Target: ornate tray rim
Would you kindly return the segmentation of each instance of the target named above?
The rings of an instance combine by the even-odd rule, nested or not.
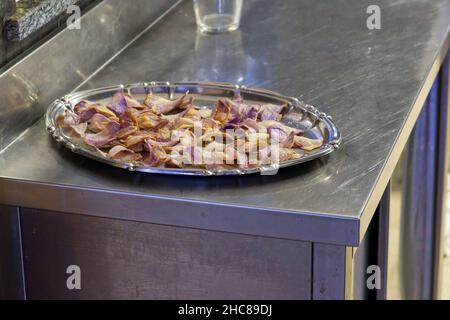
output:
[[[342,142],[341,133],[333,121],[331,116],[319,111],[316,107],[307,104],[297,98],[285,96],[273,91],[241,85],[236,85],[228,83],[208,82],[146,82],[122,85],[116,85],[74,92],[54,101],[47,109],[45,119],[47,129],[58,143],[62,144],[73,152],[97,161],[127,170],[148,173],[177,175],[198,176],[239,175],[258,173],[263,174],[270,174],[280,168],[284,168],[313,160],[331,153],[339,148]],[[286,101],[289,105],[291,112],[293,108],[300,108],[304,112],[308,113],[316,117],[325,125],[329,132],[330,137],[317,152],[306,155],[299,159],[284,161],[274,165],[257,167],[245,169],[240,169],[222,170],[224,169],[211,170],[191,168],[182,169],[174,168],[139,166],[131,163],[125,163],[118,161],[105,158],[96,152],[77,145],[70,140],[56,124],[56,116],[62,108],[66,109],[73,110],[73,106],[72,101],[81,99],[85,97],[110,91],[129,90],[136,88],[143,88],[150,91],[158,87],[164,87],[167,91],[171,99],[176,88],[185,86],[195,86],[213,89],[231,90],[236,95],[242,93],[255,94],[268,98],[282,100]]]

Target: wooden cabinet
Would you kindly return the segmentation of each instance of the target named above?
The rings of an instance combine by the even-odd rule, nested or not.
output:
[[[355,249],[342,246],[195,229],[111,219],[65,213],[4,206],[0,206],[0,299],[336,299],[353,298]],[[79,269],[81,289],[70,289],[66,283],[73,274],[72,265]]]
[[[90,217],[29,209],[22,209],[21,213],[25,274],[28,299],[62,298],[67,299],[204,299],[311,299],[312,244],[307,242],[268,238],[133,222]],[[65,272],[70,265],[79,266],[81,271],[81,290],[69,290],[65,284],[69,275]]]

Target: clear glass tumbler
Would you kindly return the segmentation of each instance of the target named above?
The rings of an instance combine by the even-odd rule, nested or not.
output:
[[[243,0],[193,0],[197,24],[200,30],[204,32],[213,33],[226,32],[238,29],[241,15]]]

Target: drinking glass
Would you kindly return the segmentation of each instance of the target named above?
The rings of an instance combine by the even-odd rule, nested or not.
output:
[[[215,33],[232,31],[238,29],[241,15],[243,0],[193,0],[195,14],[196,16],[196,21],[198,26],[201,31],[209,33]]]

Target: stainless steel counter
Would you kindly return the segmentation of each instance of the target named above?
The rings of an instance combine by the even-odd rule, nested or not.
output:
[[[271,89],[287,95],[297,96],[330,114],[343,132],[343,148],[328,157],[308,164],[282,170],[275,176],[258,176],[193,178],[150,175],[123,171],[85,159],[57,146],[47,134],[41,119],[0,154],[0,203],[12,205],[169,225],[344,245],[357,246],[362,238],[391,175],[449,45],[449,30],[450,2],[445,0],[427,1],[380,1],[382,24],[381,30],[367,30],[366,25],[368,1],[344,0],[328,1],[245,1],[241,30],[233,33],[211,36],[197,34],[190,0],[182,3],[79,87],[86,88],[122,83],[157,80],[226,81]]]

